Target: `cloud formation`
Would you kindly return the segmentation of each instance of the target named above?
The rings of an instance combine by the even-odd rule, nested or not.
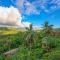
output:
[[[39,8],[40,8],[40,10],[45,12],[48,13],[56,11],[58,9],[60,9],[60,0],[35,0],[33,3],[33,5]]]
[[[0,6],[0,25],[4,25],[13,26],[24,27],[28,27],[29,25],[29,23],[23,22],[21,22],[22,18],[21,14],[18,10],[18,9],[12,6],[8,7],[4,7]]]
[[[48,13],[56,11],[58,9],[60,9],[60,0],[32,0],[34,1],[30,0],[14,0],[17,2],[15,4],[18,8],[19,9],[23,12],[22,13],[30,15],[31,14],[39,14],[44,11],[44,12]],[[11,0],[12,2],[14,1],[12,0]],[[32,1],[32,2],[31,3],[31,1]]]
[[[0,24],[7,25],[11,25],[11,26],[15,25],[13,26],[18,25],[18,23],[17,25],[19,18],[21,20],[22,19],[21,15],[17,9],[12,6],[8,8],[9,7],[1,7],[0,5]]]
[[[26,8],[26,14],[29,14],[27,15],[32,14],[38,14],[38,11],[34,5],[27,1],[26,2],[25,4]]]
[[[28,14],[26,15],[35,14],[39,14],[38,10],[36,8],[32,3],[27,0],[15,0],[16,3],[14,3],[14,0],[11,0],[14,5],[20,10],[22,14]]]

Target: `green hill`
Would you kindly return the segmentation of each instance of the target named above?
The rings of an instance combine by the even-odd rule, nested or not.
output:
[[[48,36],[48,40],[47,38],[48,41],[44,43],[49,44],[47,45],[51,47],[49,49],[48,47],[42,48],[42,40],[44,42],[45,41],[44,34],[41,30],[39,31],[34,31],[33,34],[33,40],[34,42],[30,45],[29,46],[29,42],[26,41],[26,39],[27,35],[31,34],[27,32],[29,31],[24,31],[23,29],[23,31],[19,29],[13,29],[15,28],[10,29],[6,28],[4,29],[0,28],[0,60],[60,60],[60,35],[58,36]],[[14,49],[17,48],[20,50],[15,53],[16,54],[10,55],[6,55],[8,56],[3,55],[3,53],[7,52],[13,49]]]

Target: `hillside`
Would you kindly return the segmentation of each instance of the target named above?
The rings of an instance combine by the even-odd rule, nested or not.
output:
[[[58,36],[48,36],[48,43],[51,44],[51,48],[50,49],[48,48],[42,48],[42,40],[45,40],[44,35],[44,33],[40,30],[41,31],[36,31],[32,32],[33,34],[33,41],[35,42],[31,42],[31,45],[28,44],[30,44],[27,40],[26,42],[26,37],[30,34],[29,31],[23,31],[19,29],[9,28],[11,29],[6,28],[2,29],[4,28],[0,28],[0,60],[60,60],[60,35]],[[7,52],[13,49],[17,48],[20,50],[15,53],[14,54],[5,56],[3,53]],[[57,29],[56,33],[58,31]],[[46,43],[47,45],[47,42]]]

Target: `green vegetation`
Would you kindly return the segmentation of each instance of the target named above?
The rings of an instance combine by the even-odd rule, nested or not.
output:
[[[43,25],[43,30],[37,31],[33,31],[32,29],[32,25],[30,25],[30,29],[26,30],[28,31],[23,31],[19,29],[9,28],[11,29],[5,28],[0,28],[0,60],[60,60],[60,35],[56,32],[60,31],[60,29],[53,29],[52,25],[49,25],[48,22],[44,22],[46,23]],[[12,55],[8,55],[6,56],[2,53],[4,53],[13,49],[15,48],[18,48],[19,50],[19,51]]]

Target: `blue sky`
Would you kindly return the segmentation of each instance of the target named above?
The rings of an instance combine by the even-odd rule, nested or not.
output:
[[[33,25],[36,25],[41,26],[41,24],[43,24],[47,19],[51,25],[52,24],[56,27],[60,27],[60,0],[0,0],[0,6],[8,7],[11,6],[11,5],[15,7],[21,11],[21,16],[22,14],[23,21],[25,21],[33,23]]]

